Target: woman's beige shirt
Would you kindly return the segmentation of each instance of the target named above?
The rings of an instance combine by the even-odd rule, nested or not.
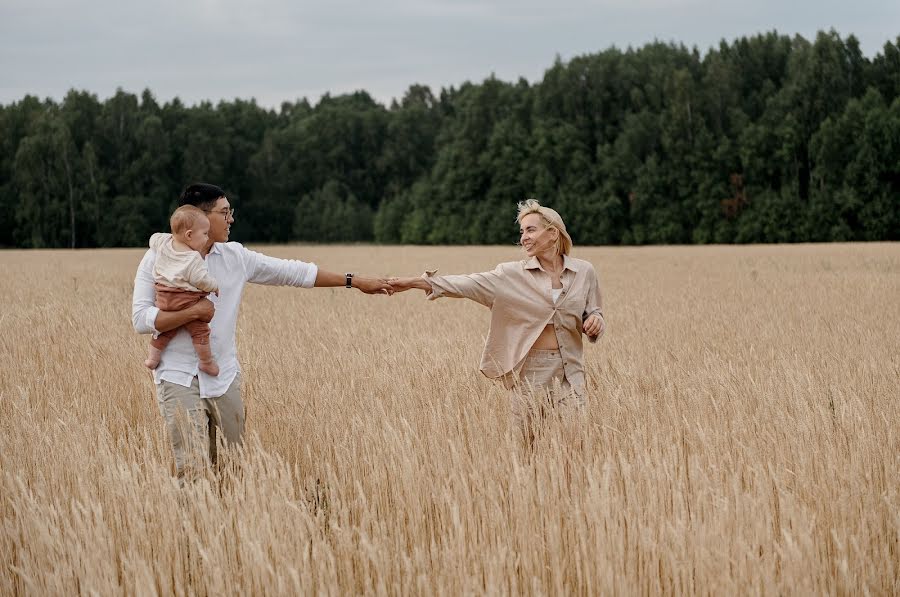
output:
[[[563,290],[558,301],[553,301],[551,276],[541,266],[536,256],[524,261],[501,263],[493,271],[463,275],[436,276],[427,271],[425,275],[431,286],[431,293],[426,297],[432,300],[442,297],[467,298],[489,307],[491,311],[491,323],[482,358],[480,369],[488,378],[499,378],[517,369],[547,324],[552,324],[555,329],[567,379],[575,389],[584,388],[582,328],[584,321],[593,314],[603,317],[601,290],[593,265],[586,261],[564,255],[564,267],[561,277]],[[588,337],[594,343],[598,337]]]

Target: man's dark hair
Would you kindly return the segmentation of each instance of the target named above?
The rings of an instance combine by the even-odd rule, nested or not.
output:
[[[179,205],[193,205],[202,209],[210,209],[219,198],[226,195],[223,189],[215,185],[204,183],[195,183],[186,187],[179,198]]]

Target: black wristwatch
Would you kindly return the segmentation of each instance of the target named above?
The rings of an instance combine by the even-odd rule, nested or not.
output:
[[[352,286],[352,279],[354,275],[353,273],[346,273],[345,276],[345,287],[347,288],[351,288]]]

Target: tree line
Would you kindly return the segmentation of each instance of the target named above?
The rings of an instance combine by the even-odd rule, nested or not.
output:
[[[143,246],[152,232],[165,229],[180,189],[191,181],[213,182],[225,188],[237,212],[231,238],[247,242],[356,242],[435,244],[508,244],[516,241],[515,202],[533,196],[562,213],[576,244],[717,243],[900,240],[900,36],[871,59],[864,56],[855,37],[819,32],[813,42],[772,32],[721,43],[704,54],[677,44],[654,43],[624,50],[613,48],[551,64],[540,82],[488,80],[439,90],[415,84],[387,107],[364,92],[284,103],[276,111],[242,100],[186,106],[177,98],[161,105],[148,89],[139,96],[121,90],[103,102],[90,92],[71,90],[60,103],[29,96],[0,109],[0,247],[94,247]]]

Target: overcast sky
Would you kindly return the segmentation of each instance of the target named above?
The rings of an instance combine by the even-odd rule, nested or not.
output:
[[[704,51],[720,41],[772,30],[813,39],[817,30],[835,28],[844,38],[854,33],[868,58],[880,53],[884,42],[900,36],[900,0],[597,0],[516,1],[372,0],[361,2],[325,0],[0,0],[0,103],[8,104],[30,94],[61,99],[69,88],[89,90],[105,100],[119,87],[136,94],[148,87],[161,102],[177,96],[190,105],[205,99],[255,98],[261,105],[276,107],[283,101],[306,97],[315,102],[325,91],[337,94],[363,89],[385,104],[415,83],[430,85],[434,91],[467,81],[478,82],[494,73],[499,79],[539,81],[557,54],[564,60],[611,47],[640,46],[655,39],[680,42]]]

